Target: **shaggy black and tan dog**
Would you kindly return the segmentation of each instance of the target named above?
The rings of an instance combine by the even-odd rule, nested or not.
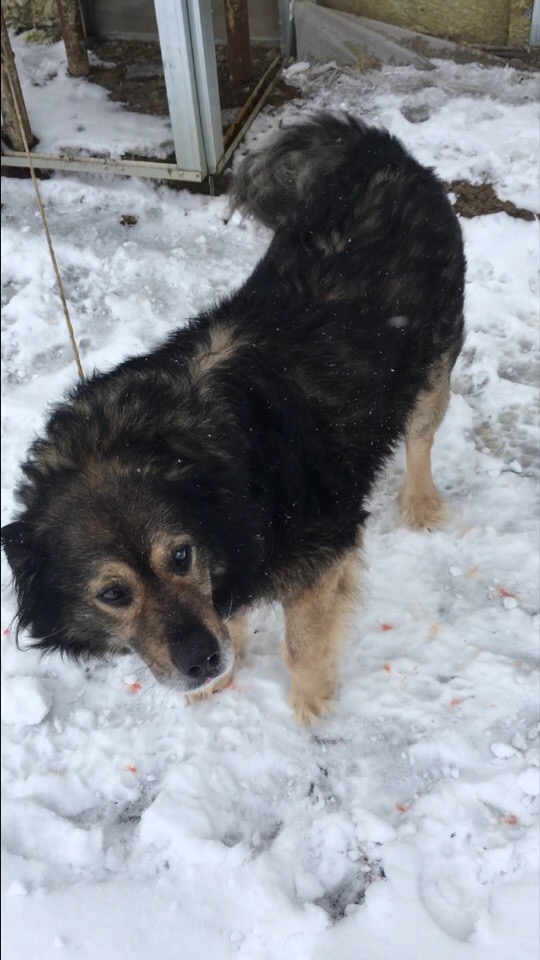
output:
[[[447,407],[450,372],[462,344],[464,261],[460,228],[438,179],[409,156],[395,137],[348,117],[323,114],[304,124],[286,128],[261,151],[244,160],[233,187],[233,200],[276,231],[266,254],[242,288],[174,334],[158,349],[80,384],[52,414],[44,437],[32,445],[17,492],[24,509],[3,531],[4,548],[13,571],[19,604],[19,626],[30,630],[41,649],[61,651],[75,657],[135,650],[159,679],[189,693],[227,681],[242,645],[246,610],[263,601],[282,601],[286,622],[285,658],[291,674],[291,702],[298,720],[309,724],[326,712],[336,691],[338,653],[355,585],[366,501],[377,475],[398,440],[406,438],[407,472],[401,495],[401,517],[414,528],[431,527],[441,522],[443,507],[430,473],[432,439]]]

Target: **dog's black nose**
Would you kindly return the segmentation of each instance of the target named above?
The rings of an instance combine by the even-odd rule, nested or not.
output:
[[[221,671],[221,657],[219,645],[215,636],[203,626],[199,626],[184,633],[182,637],[171,643],[171,659],[179,671],[187,676],[196,686],[219,675]]]
[[[187,669],[187,673],[191,678],[199,681],[203,681],[210,678],[218,675],[220,666],[220,657],[218,653],[214,653],[204,661],[198,662],[193,664]]]

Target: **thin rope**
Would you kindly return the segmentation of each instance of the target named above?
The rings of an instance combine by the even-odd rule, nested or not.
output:
[[[5,71],[9,84],[12,100],[14,104],[20,134],[23,142],[40,213],[57,284],[74,356],[80,378],[84,380],[84,374],[67,303],[53,245],[34,167],[17,99],[8,64],[5,62]]]

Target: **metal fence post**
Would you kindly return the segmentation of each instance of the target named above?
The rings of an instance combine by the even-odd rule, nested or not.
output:
[[[210,174],[216,173],[217,165],[223,153],[223,138],[214,35],[210,0],[188,0],[188,8],[199,110],[203,141],[208,170]]]
[[[208,172],[201,125],[195,71],[192,53],[187,0],[155,0],[155,8],[164,72],[177,165],[183,169],[200,173],[204,177]]]

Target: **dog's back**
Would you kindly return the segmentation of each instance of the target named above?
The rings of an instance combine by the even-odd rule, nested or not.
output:
[[[297,301],[311,300],[313,309],[337,315],[347,303],[355,307],[357,320],[349,335],[362,338],[365,347],[371,334],[381,337],[386,320],[392,329],[407,329],[416,341],[430,338],[430,332],[437,327],[439,345],[456,335],[456,319],[462,313],[465,263],[460,227],[442,185],[433,172],[419,164],[393,135],[347,116],[321,113],[309,121],[286,128],[241,162],[230,189],[232,205],[253,215],[277,233],[265,258],[246,286],[251,296],[263,283],[269,292],[268,309],[283,296],[293,312]],[[459,335],[454,346],[459,350]]]
[[[266,346],[276,370],[288,369],[335,433],[341,433],[344,448],[359,463],[379,463],[404,430],[418,394],[426,387],[431,368],[443,359],[450,370],[461,347],[465,259],[459,224],[438,177],[411,157],[399,141],[384,130],[369,127],[345,115],[318,114],[314,119],[282,130],[262,148],[242,161],[231,189],[233,205],[254,215],[276,231],[268,252],[244,288],[231,300],[232,312]]]

